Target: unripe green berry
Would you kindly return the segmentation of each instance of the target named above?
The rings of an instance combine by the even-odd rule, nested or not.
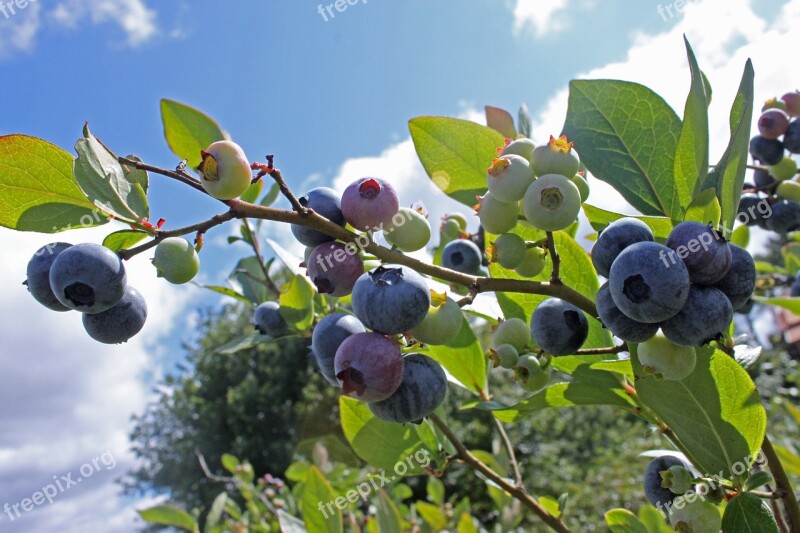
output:
[[[500,152],[500,156],[505,155],[513,154],[521,156],[530,161],[531,155],[535,147],[533,141],[527,138],[520,138],[513,140],[507,139],[505,145]]]
[[[511,233],[506,233],[499,236],[491,246],[489,254],[491,262],[495,262],[508,269],[513,269],[519,266],[525,258],[528,251],[526,241],[518,235]]]
[[[528,187],[535,179],[528,160],[521,156],[511,154],[496,158],[488,169],[488,188],[490,193],[499,201],[507,203],[517,202],[523,198]]]
[[[680,465],[674,465],[665,471],[661,472],[662,480],[661,487],[668,488],[675,494],[684,494],[692,488],[692,474],[684,467]]]
[[[527,249],[525,257],[521,263],[515,268],[515,272],[522,277],[535,277],[546,267],[546,257],[547,253],[544,249],[537,247]]]
[[[501,234],[512,230],[517,225],[518,217],[518,202],[514,202],[508,203],[499,201],[491,192],[487,192],[484,196],[478,198],[479,202],[477,209],[481,224],[485,231],[492,234]]]
[[[445,219],[440,226],[440,247],[455,239],[460,238],[462,231],[458,221],[453,219]]]
[[[586,202],[589,196],[590,192],[590,188],[588,182],[585,177],[580,174],[576,174],[569,180],[578,188],[580,195],[581,201],[582,203]]]
[[[495,367],[499,366],[503,368],[510,369],[514,368],[517,365],[519,357],[517,349],[513,346],[509,344],[502,344],[490,349],[490,358],[493,362]]]
[[[680,509],[676,506],[670,507],[669,520],[674,530],[681,533],[719,533],[722,526],[721,516],[718,508],[714,505],[708,502],[697,499],[691,502],[687,499],[684,506]]]
[[[516,317],[512,317],[500,322],[494,332],[493,337],[493,346],[498,346],[504,344],[510,344],[519,352],[523,351],[530,342],[531,339],[529,326],[524,321]]]
[[[251,184],[252,172],[246,156],[239,145],[231,141],[218,141],[213,143],[205,150],[201,152],[202,162],[198,167],[201,177],[201,184],[208,194],[217,199],[228,200],[238,197],[245,192]]]
[[[466,216],[461,213],[451,213],[447,214],[443,217],[443,221],[453,220],[457,221],[458,224],[461,231],[466,231],[468,222]]]
[[[689,376],[693,371],[696,365],[696,352],[694,347],[675,344],[659,333],[651,339],[638,345],[638,359],[646,374],[653,374],[667,380],[681,380]]]
[[[516,378],[525,391],[536,392],[543,388],[548,384],[550,376],[550,368],[543,369],[536,355],[528,353],[520,356],[517,365],[514,369]]]
[[[798,202],[800,202],[800,183],[790,180],[779,182],[775,193],[778,198]]]
[[[781,181],[790,179],[798,173],[798,164],[790,157],[784,157],[780,162],[769,167],[769,173],[777,180]]]
[[[463,313],[457,302],[443,293],[437,293],[431,289],[431,303],[427,314],[422,322],[410,330],[411,335],[421,342],[432,345],[442,345],[447,344],[454,340],[463,326]]]
[[[389,244],[404,252],[413,252],[424,248],[430,240],[431,236],[431,229],[427,219],[420,211],[412,208],[400,207],[398,213],[392,220],[392,225],[384,230],[384,237]],[[395,223],[401,221],[402,219],[402,223]]]
[[[551,136],[548,144],[535,148],[531,155],[531,165],[536,176],[542,176],[548,174],[559,174],[565,176],[574,176],[579,171],[580,165],[580,160],[578,154],[573,149],[573,143],[569,142],[565,136],[558,138]]]
[[[163,240],[157,245],[152,263],[156,268],[159,276],[174,284],[183,284],[193,279],[199,270],[199,258],[194,246],[183,238],[177,237],[171,237]]]
[[[525,194],[523,205],[525,218],[537,228],[547,231],[555,231],[565,229],[575,221],[580,210],[581,202],[580,192],[573,182],[561,174],[547,174],[540,177],[530,186]]]

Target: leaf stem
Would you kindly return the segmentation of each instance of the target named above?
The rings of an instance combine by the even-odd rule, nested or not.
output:
[[[515,486],[473,455],[443,421],[436,414],[432,414],[428,417],[442,432],[453,445],[457,452],[457,457],[470,467],[495,483],[534,512],[539,518],[553,530],[562,533],[570,533],[570,529],[566,526],[562,520],[552,515],[541,505],[537,499],[526,492],[523,488]]]
[[[767,460],[767,464],[772,474],[775,481],[776,488],[775,492],[782,492],[783,496],[781,499],[787,514],[790,531],[800,531],[800,506],[796,497],[790,481],[778,456],[768,436],[765,436],[761,449]]]

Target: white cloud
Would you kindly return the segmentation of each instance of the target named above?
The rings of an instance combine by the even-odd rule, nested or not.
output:
[[[515,28],[519,30],[530,29],[537,38],[565,31],[569,26],[568,13],[579,5],[586,6],[593,4],[593,0],[584,0],[580,3],[573,0],[550,0],[546,2],[539,0],[516,0],[513,12],[515,20]]]
[[[42,8],[41,4],[30,4],[23,10],[15,9],[12,5],[4,5],[0,15],[0,59],[6,59],[17,53],[30,51],[35,43],[35,38],[41,26],[40,12]],[[11,9],[16,10],[12,14]]]
[[[5,310],[0,326],[0,405],[4,406],[0,416],[0,505],[12,505],[40,490],[55,477],[72,472],[72,480],[80,475],[78,468],[109,451],[117,464],[112,470],[102,466],[90,477],[56,497],[54,504],[40,506],[12,521],[3,511],[0,515],[0,527],[5,531],[131,531],[137,519],[131,501],[122,499],[115,481],[132,466],[128,437],[131,413],[141,412],[149,399],[151,383],[145,377],[160,377],[161,358],[167,355],[157,346],[163,336],[170,333],[197,289],[176,287],[157,279],[145,253],[127,263],[129,282],[145,295],[150,315],[143,331],[128,343],[117,346],[102,345],[91,340],[82,329],[80,314],[51,312],[39,305],[28,295],[22,284],[28,259],[38,247],[55,240],[70,242],[99,241],[108,228],[67,232],[54,236],[0,230],[4,251],[0,259],[0,308]]]

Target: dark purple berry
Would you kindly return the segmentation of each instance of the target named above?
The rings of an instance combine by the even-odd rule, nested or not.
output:
[[[364,265],[354,245],[347,245],[337,242],[319,244],[311,251],[307,263],[308,275],[316,287],[319,293],[339,297],[349,295],[358,279],[364,272]]]
[[[399,212],[399,200],[396,192],[392,185],[378,178],[361,178],[350,184],[345,190],[342,196],[342,211],[347,222],[357,229],[364,231],[379,231],[392,226],[392,218]]]
[[[400,385],[403,375],[403,359],[398,345],[382,335],[375,333],[358,333],[346,338],[337,349],[334,361],[335,376],[342,387],[343,393],[365,402],[374,402],[384,400],[392,395]]]

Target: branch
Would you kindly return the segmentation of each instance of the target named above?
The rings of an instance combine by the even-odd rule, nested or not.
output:
[[[612,354],[616,354],[628,351],[627,343],[623,343],[620,345],[609,347],[600,348],[582,349],[577,351],[575,355],[595,355]]]
[[[556,250],[553,235],[553,233],[548,231],[546,234],[546,239],[547,247],[551,256],[553,266],[550,283],[553,284],[561,284],[560,273],[560,257]]]
[[[274,155],[267,155],[266,158],[268,163],[266,164],[253,162],[251,166],[252,170],[260,170],[256,178],[257,179],[266,174],[270,175],[277,184],[281,193],[287,198],[292,206],[293,210],[302,215],[306,215],[309,210],[299,202],[285,181],[280,170],[274,167]]]
[[[458,458],[470,467],[495,483],[530,509],[553,530],[562,533],[571,533],[570,529],[559,519],[550,514],[534,497],[528,494],[520,487],[515,486],[473,455],[443,421],[436,414],[432,414],[428,417],[437,426],[456,449]]]
[[[497,429],[508,455],[509,461],[513,469],[517,485],[520,489],[525,490],[522,476],[519,464],[516,458],[514,448],[506,431],[502,423],[493,414],[491,418],[494,424]]]
[[[768,436],[765,436],[762,446],[762,451],[766,457],[768,466],[775,480],[776,487],[775,492],[783,492],[782,501],[788,518],[790,531],[800,531],[800,507],[788,477],[778,456]]]
[[[123,157],[118,157],[118,162],[124,165],[131,166],[137,169],[155,173],[166,176],[181,182],[190,186],[207,195],[199,180],[184,172],[174,171],[164,169],[146,164],[142,162]]]

